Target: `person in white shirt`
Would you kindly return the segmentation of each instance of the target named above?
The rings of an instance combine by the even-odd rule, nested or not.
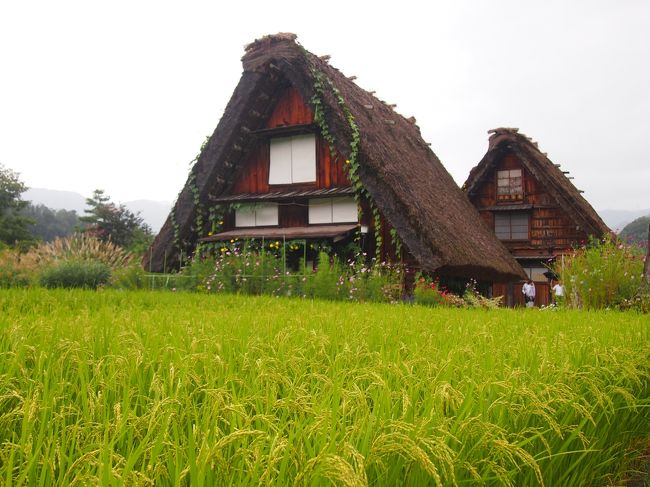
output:
[[[533,281],[530,278],[522,287],[522,292],[524,296],[526,307],[534,307],[535,295],[535,286]]]
[[[563,284],[561,284],[558,280],[555,285],[552,288],[554,299],[554,303],[557,305],[562,305],[564,301],[565,291]]]

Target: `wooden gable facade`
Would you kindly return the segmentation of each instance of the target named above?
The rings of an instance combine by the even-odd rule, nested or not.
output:
[[[495,234],[518,261],[536,285],[536,305],[548,305],[551,301],[548,266],[554,261],[588,240],[590,236],[601,237],[609,230],[597,214],[567,177],[568,172],[562,170],[548,159],[529,138],[518,133],[518,129],[494,129],[491,133],[489,148],[483,159],[472,171],[469,178],[463,187],[472,203],[478,210],[484,222]],[[523,297],[518,284],[494,283],[493,294],[506,296],[509,305],[523,305]]]
[[[235,208],[228,211],[224,219],[224,224],[218,233],[201,238],[203,242],[212,242],[234,238],[300,239],[311,240],[335,239],[345,245],[357,237],[362,225],[369,236],[361,241],[367,254],[374,255],[375,248],[373,235],[375,231],[374,220],[370,217],[369,204],[364,197],[361,202],[362,210],[358,211],[353,189],[345,166],[348,161],[327,143],[314,122],[312,110],[296,88],[289,86],[278,96],[278,100],[269,117],[262,127],[254,132],[255,146],[236,174],[231,188],[212,200],[216,204],[233,204],[237,207],[268,205],[277,205],[277,221],[268,221],[257,227],[238,223]],[[313,134],[315,157],[315,176],[313,181],[273,184],[270,180],[273,141]],[[319,208],[331,201],[335,204],[344,204],[347,210],[342,217],[334,218],[332,222],[315,221],[310,211],[314,206]],[[387,239],[381,250],[382,258],[394,261],[397,257],[394,245]],[[389,234],[391,227],[388,221],[381,215],[382,235]],[[414,261],[408,253],[402,257],[408,262]]]

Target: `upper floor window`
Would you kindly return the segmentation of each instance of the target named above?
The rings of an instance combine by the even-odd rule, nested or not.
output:
[[[309,224],[344,223],[358,222],[358,212],[355,200],[351,197],[338,197],[334,198],[309,199]]]
[[[496,212],[494,216],[495,220],[495,232],[498,239],[505,240],[527,240],[529,236],[529,214],[521,212]]]
[[[501,170],[497,171],[497,201],[503,201],[518,200],[523,199],[523,190],[522,169],[511,169],[509,170]]]
[[[235,227],[241,227],[270,226],[277,226],[279,221],[278,214],[278,203],[260,203],[254,204],[243,205],[235,210]]]
[[[290,184],[310,182],[316,182],[316,138],[315,134],[307,134],[271,139],[270,144],[270,155],[269,184]]]

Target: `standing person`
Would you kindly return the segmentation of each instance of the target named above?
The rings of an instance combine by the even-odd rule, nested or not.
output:
[[[563,304],[564,300],[565,293],[565,289],[563,285],[560,281],[557,281],[555,285],[552,288],[554,299],[554,303],[559,306]]]
[[[524,296],[526,304],[526,307],[534,307],[535,293],[536,295],[534,282],[530,279],[527,280],[522,287],[522,292]]]

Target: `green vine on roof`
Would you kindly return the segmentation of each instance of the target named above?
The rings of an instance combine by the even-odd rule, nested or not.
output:
[[[375,244],[376,258],[380,259],[383,241],[382,232],[382,226],[380,213],[370,193],[361,181],[359,174],[360,170],[359,156],[360,138],[360,130],[351,111],[347,105],[340,91],[326,75],[311,65],[310,70],[314,80],[314,93],[310,100],[314,110],[314,121],[319,126],[322,135],[328,143],[331,153],[335,150],[335,140],[329,129],[325,116],[325,109],[323,101],[325,84],[330,89],[345,116],[351,131],[350,150],[350,155],[346,162],[345,167],[354,191],[354,196],[359,212],[359,219],[362,215],[361,204],[363,197],[367,200],[371,209],[375,231]],[[392,240],[395,245],[397,257],[401,257],[401,243],[396,231],[391,231]]]
[[[194,229],[197,239],[201,238],[204,227],[205,209],[200,197],[200,191],[197,184],[197,180],[198,162],[206,147],[211,137],[207,136],[202,144],[199,152],[190,164],[192,164],[192,166],[188,180],[188,185],[192,194],[192,200],[194,207],[195,214]]]
[[[195,218],[193,224],[193,229],[196,234],[197,239],[201,237],[201,233],[205,223],[205,209],[203,204],[200,199],[200,191],[197,184],[197,165],[198,161],[211,137],[207,136],[202,144],[199,152],[190,163],[190,171],[186,185],[190,190],[192,197],[193,210],[195,213]],[[179,253],[183,250],[182,246],[180,225],[177,219],[177,205],[180,197],[180,193],[174,203],[170,214],[170,218],[173,231],[173,246]]]
[[[176,206],[178,199],[177,198],[172,207],[170,214],[170,218],[173,231],[173,247],[180,251],[180,226],[178,223],[176,215]]]

